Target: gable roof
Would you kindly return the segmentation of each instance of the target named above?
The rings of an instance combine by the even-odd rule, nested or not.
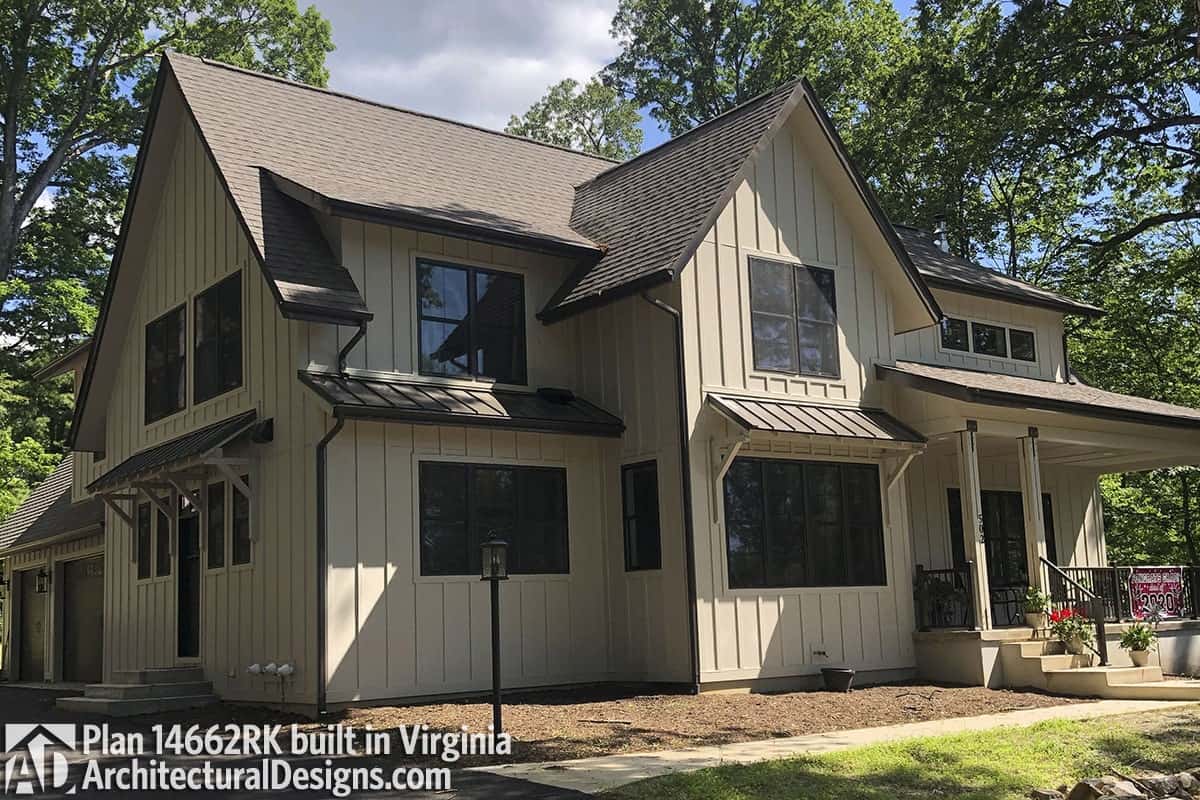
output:
[[[896,224],[895,228],[919,272],[930,285],[958,292],[1046,308],[1058,311],[1092,317],[1104,315],[1103,309],[1008,276],[942,250],[931,233],[915,227]]]
[[[99,528],[104,519],[103,503],[95,497],[76,503],[72,503],[72,458],[69,454],[40,485],[34,488],[21,504],[0,523],[0,552],[66,534]]]

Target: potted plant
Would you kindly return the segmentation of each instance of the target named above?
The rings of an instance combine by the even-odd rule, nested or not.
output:
[[[1024,613],[1026,625],[1036,631],[1047,627],[1047,612],[1050,598],[1036,587],[1030,586],[1027,591],[1024,603]]]
[[[1149,663],[1150,653],[1157,645],[1157,636],[1153,628],[1144,621],[1138,621],[1131,624],[1123,633],[1119,643],[1121,648],[1127,651],[1133,664],[1138,667],[1144,667]]]
[[[1068,654],[1080,655],[1084,653],[1087,647],[1094,643],[1094,635],[1091,621],[1087,617],[1081,610],[1066,608],[1052,612],[1049,616],[1049,628],[1053,636],[1064,644]]]

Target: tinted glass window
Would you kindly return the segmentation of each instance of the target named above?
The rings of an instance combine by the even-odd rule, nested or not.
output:
[[[171,573],[172,550],[171,545],[172,538],[171,519],[160,510],[156,510],[155,519],[156,534],[155,538],[156,560],[156,576],[165,576]]]
[[[1011,349],[1011,358],[1031,362],[1036,361],[1035,339],[1034,332],[1014,329],[1009,329]]]
[[[251,512],[250,501],[244,494],[232,485],[230,489],[232,504],[232,564],[237,565],[250,563],[252,556]],[[241,475],[241,480],[249,487],[251,478],[247,475]]]
[[[967,321],[961,319],[945,318],[941,324],[941,342],[944,349],[968,352],[970,348],[968,326]]]
[[[523,290],[523,278],[513,274],[421,260],[417,265],[420,371],[426,374],[449,376],[481,376],[507,383],[525,383],[526,377]]]
[[[199,295],[195,300],[194,365],[194,402],[200,402],[238,387],[242,385],[242,311],[241,274],[237,272]]]
[[[144,579],[150,578],[152,574],[151,554],[152,550],[152,524],[151,507],[147,502],[137,506],[136,556],[137,562],[137,579]]]
[[[206,509],[207,529],[207,566],[211,569],[223,567],[225,563],[225,483],[215,483],[206,487],[208,492]]]
[[[831,270],[750,258],[751,321],[754,361],[757,369],[836,377],[839,373],[835,276]]]
[[[186,402],[185,306],[180,306],[148,324],[145,330],[145,420],[148,424],[185,408]]]
[[[652,461],[623,467],[622,478],[624,540],[625,563],[627,571],[661,569],[661,552],[657,465]]]
[[[1003,357],[1007,357],[1006,329],[999,326],[976,322],[971,323],[973,346],[973,351],[980,354]]]

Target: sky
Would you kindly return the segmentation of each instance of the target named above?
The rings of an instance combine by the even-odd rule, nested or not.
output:
[[[618,0],[356,0],[314,0],[316,6],[331,23],[336,50],[327,58],[332,88],[367,98],[494,129],[502,129],[511,114],[521,114],[552,85],[566,77],[586,81],[617,54],[618,48],[608,31]],[[665,137],[650,117],[643,115],[644,150],[661,142]],[[909,10],[909,0],[894,0],[903,14]]]

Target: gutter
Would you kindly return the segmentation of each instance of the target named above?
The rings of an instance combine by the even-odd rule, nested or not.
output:
[[[683,324],[681,312],[643,291],[640,296],[649,304],[672,317],[674,325],[676,361],[675,367],[677,388],[677,418],[680,450],[686,573],[685,577],[688,606],[689,652],[692,680],[691,692],[698,695],[700,688],[700,677],[696,570],[694,548],[693,494],[692,489],[689,435],[686,407],[685,369],[683,343]]]

